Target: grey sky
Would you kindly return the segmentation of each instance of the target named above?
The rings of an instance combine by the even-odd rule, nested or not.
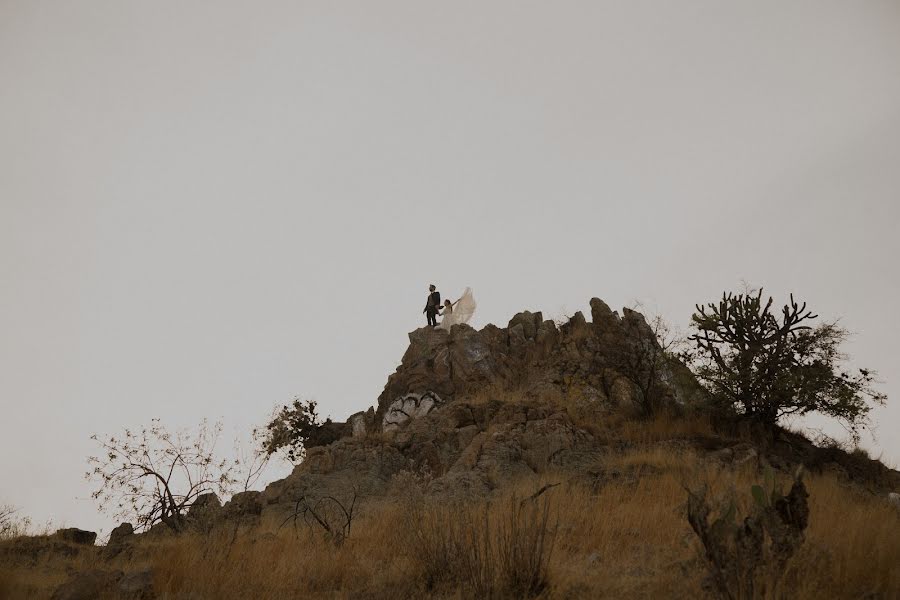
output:
[[[900,464],[900,327],[896,318],[900,167],[900,5],[896,1],[610,2],[162,2],[1,0],[0,13],[0,497],[35,517],[104,528],[82,479],[92,431],[109,433],[159,417],[174,428],[221,416],[229,432],[246,432],[279,403],[297,394],[316,399],[336,419],[371,405],[406,348],[406,333],[421,324],[426,284],[435,282],[446,297],[472,285],[480,305],[474,324],[499,323],[526,307],[553,317],[583,309],[595,294],[616,307],[638,300],[683,327],[694,306],[746,281],[778,295],[794,290],[825,317],[838,317],[857,334],[849,348],[859,363],[879,369],[894,403],[878,413],[878,452]]]

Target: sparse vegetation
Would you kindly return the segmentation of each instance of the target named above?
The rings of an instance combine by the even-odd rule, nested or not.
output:
[[[617,338],[611,351],[612,365],[634,384],[638,392],[636,403],[638,411],[642,416],[650,416],[662,408],[666,386],[661,376],[665,372],[679,341],[671,326],[659,315],[652,317],[647,323],[639,313],[630,312],[631,319],[640,320],[641,324],[630,328],[629,335]]]
[[[327,539],[339,547],[349,537],[351,530],[359,497],[355,490],[351,499],[342,501],[333,496],[329,495],[313,498],[303,495],[297,501],[292,514],[282,524],[282,526],[292,521],[295,530],[301,522],[311,530],[320,530]]]
[[[785,416],[817,412],[836,418],[857,439],[872,405],[883,404],[887,397],[875,389],[876,375],[872,370],[861,368],[854,371],[844,365],[846,358],[839,350],[849,333],[833,322],[811,326],[817,316],[793,299],[781,309],[781,317],[772,312],[773,298],[763,304],[761,290],[756,294],[724,294],[720,302],[697,306],[692,319],[694,334],[689,337],[697,346],[690,362],[697,377],[706,386],[719,407],[736,409],[744,415],[771,426]]]
[[[804,532],[808,524],[809,514],[807,499],[809,495],[802,480],[802,472],[798,472],[789,493],[783,494],[771,468],[767,468],[765,486],[753,485],[751,489],[754,502],[750,515],[738,522],[734,500],[728,502],[722,514],[710,521],[711,508],[708,502],[706,488],[688,494],[688,520],[703,545],[717,595],[727,600],[778,597],[782,595],[785,571],[789,561],[797,552],[804,539]]]
[[[144,586],[160,598],[437,598],[460,597],[509,598],[755,598],[900,597],[900,514],[884,494],[900,485],[900,476],[863,452],[827,439],[821,448],[777,423],[779,416],[817,409],[860,426],[870,403],[884,400],[873,391],[871,371],[852,376],[837,371],[839,336],[834,329],[807,329],[808,311],[792,302],[779,322],[757,296],[730,298],[695,320],[696,357],[717,411],[702,402],[707,396],[683,365],[675,363],[656,329],[630,310],[620,320],[600,301],[592,302],[595,324],[577,317],[558,331],[523,316],[514,343],[492,329],[452,356],[428,343],[410,353],[386,387],[379,410],[451,360],[467,361],[468,368],[446,370],[465,380],[454,398],[406,419],[386,433],[378,429],[378,411],[365,412],[365,423],[319,423],[316,402],[298,400],[275,411],[266,426],[255,431],[256,451],[236,461],[219,460],[214,451],[221,427],[171,435],[159,425],[117,438],[98,438],[105,455],[92,459],[98,499],[118,516],[136,518],[140,530],[160,521],[171,524],[136,537],[127,525],[112,534],[107,549],[63,535],[0,540],[0,596],[45,598],[71,573],[87,573],[118,585],[124,573],[143,573]],[[297,464],[292,474],[261,491],[248,491],[270,457],[278,453]],[[784,494],[780,487],[802,463],[808,473]],[[225,506],[201,493],[214,490],[223,499],[242,488]],[[747,391],[763,395],[745,405]]]
[[[125,570],[152,568],[159,597],[239,598],[330,597],[443,597],[476,585],[497,597],[519,597],[501,575],[509,570],[497,562],[471,574],[439,559],[440,548],[447,545],[452,553],[467,555],[464,564],[485,558],[482,520],[487,519],[494,533],[491,552],[499,557],[498,545],[523,549],[506,555],[533,558],[515,566],[521,574],[535,573],[534,565],[544,563],[542,597],[708,598],[704,551],[686,519],[684,483],[707,482],[710,497],[726,497],[732,489],[748,490],[759,480],[755,469],[733,471],[710,464],[691,452],[669,453],[667,462],[657,461],[635,479],[610,479],[597,486],[572,480],[539,497],[544,503],[525,510],[513,531],[510,505],[559,477],[526,480],[489,504],[446,506],[423,504],[411,514],[406,503],[393,498],[369,506],[354,524],[353,534],[339,548],[315,530],[278,528],[278,523],[264,523],[257,532],[243,534],[229,547],[230,531],[213,530],[209,535],[187,534],[141,541],[136,550],[105,564],[91,552],[72,557],[45,554],[26,566],[6,559],[0,573],[0,589],[9,597],[48,597],[50,589],[64,579],[67,566],[83,570],[103,566]],[[801,599],[878,597],[888,598],[900,595],[900,576],[895,561],[900,552],[900,514],[880,499],[854,490],[832,473],[807,475],[810,517],[804,544],[786,565],[781,596]],[[748,492],[734,499],[739,514],[751,513],[755,501]],[[422,526],[421,540],[410,526],[411,515]],[[0,543],[0,556],[9,557],[10,542]],[[543,535],[543,552],[536,551]]]
[[[151,425],[136,431],[126,429],[121,436],[91,436],[100,445],[102,453],[87,459],[92,468],[85,477],[99,485],[93,495],[102,509],[110,512],[115,518],[134,522],[138,530],[146,530],[159,521],[177,530],[181,530],[186,511],[200,495],[212,492],[224,497],[230,495],[238,484],[239,465],[237,461],[221,458],[216,455],[216,447],[223,427],[219,422],[211,426],[204,421],[194,432],[185,431],[169,432],[157,419]]]
[[[13,538],[27,533],[31,525],[31,520],[27,517],[20,515],[18,509],[11,505],[0,505],[0,540]]]
[[[550,522],[550,502],[545,499],[521,499],[511,496],[499,505],[484,503],[445,506],[432,502],[411,506],[406,525],[409,535],[410,553],[428,591],[463,588],[465,592],[479,598],[505,597],[526,598],[537,596],[548,587],[548,568],[555,540],[557,525]]]
[[[265,427],[265,431],[261,437],[262,449],[268,457],[277,453],[283,453],[289,462],[296,463],[303,459],[306,444],[315,433],[320,424],[317,408],[317,403],[313,400],[306,400],[294,399],[291,405],[285,405],[275,413]]]

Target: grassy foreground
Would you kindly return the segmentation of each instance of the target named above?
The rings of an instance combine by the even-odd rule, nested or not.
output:
[[[130,571],[152,567],[156,596],[163,599],[326,598],[470,597],[613,598],[683,598],[712,597],[704,582],[707,572],[702,550],[685,517],[686,487],[707,483],[714,497],[735,499],[739,516],[748,513],[751,485],[760,479],[755,463],[736,468],[724,466],[677,445],[658,442],[704,432],[705,423],[659,420],[652,422],[614,424],[621,441],[627,441],[626,449],[606,457],[601,469],[617,475],[597,486],[549,472],[510,486],[493,498],[450,506],[425,496],[421,479],[412,475],[397,478],[390,495],[364,503],[347,539],[340,546],[306,525],[269,523],[249,532],[216,531],[210,534],[138,540],[133,550],[106,561],[98,547],[67,557],[58,552],[41,554],[35,563],[24,564],[12,547],[39,539],[0,542],[0,598],[47,598],[68,572],[97,568]],[[900,512],[832,471],[806,476],[811,514],[806,541],[783,580],[769,584],[775,598],[899,598],[900,590]],[[547,484],[556,484],[533,498]]]

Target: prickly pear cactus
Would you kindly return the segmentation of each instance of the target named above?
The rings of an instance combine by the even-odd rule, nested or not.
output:
[[[802,467],[795,472],[793,484],[788,494],[784,495],[770,466],[764,472],[764,483],[751,486],[751,492],[754,502],[750,514],[740,522],[736,520],[736,506],[732,500],[718,517],[710,521],[710,509],[705,488],[688,494],[688,520],[703,545],[714,587],[722,598],[741,600],[766,597],[766,583],[781,581],[789,559],[803,542],[809,514],[807,501],[808,495],[802,479]]]

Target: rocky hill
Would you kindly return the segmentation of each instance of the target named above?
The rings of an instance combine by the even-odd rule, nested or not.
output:
[[[890,506],[887,494],[900,488],[900,474],[860,453],[815,445],[791,430],[764,430],[711,415],[705,408],[704,393],[687,368],[664,352],[642,314],[624,308],[621,316],[594,297],[590,322],[579,312],[562,324],[543,319],[541,313],[519,312],[505,327],[456,325],[450,332],[425,327],[409,334],[410,345],[373,406],[341,423],[324,423],[309,442],[305,458],[288,477],[259,490],[237,494],[222,506],[214,495],[203,496],[188,512],[189,529],[176,533],[161,523],[142,536],[121,525],[104,548],[75,543],[72,530],[43,544],[33,539],[0,546],[0,562],[11,574],[40,566],[55,574],[43,588],[7,576],[7,590],[32,590],[37,598],[55,588],[54,598],[121,597],[217,598],[222,597],[409,597],[413,596],[680,597],[714,596],[706,560],[685,514],[686,490],[702,483],[746,512],[750,487],[765,477],[788,482],[800,464],[809,472],[810,512],[807,542],[785,579],[795,597],[818,597],[830,591],[875,598],[900,596],[900,576],[893,567],[900,552],[900,512]],[[832,526],[838,513],[844,527]]]

